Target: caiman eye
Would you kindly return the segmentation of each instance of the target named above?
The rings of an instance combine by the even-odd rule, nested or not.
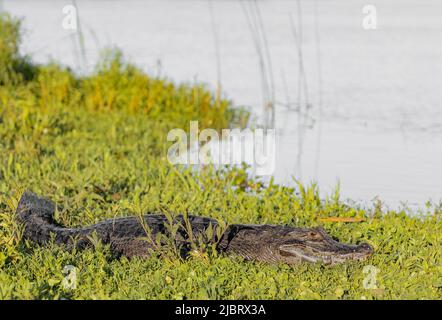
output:
[[[323,239],[322,235],[318,232],[314,231],[310,231],[309,230],[308,235],[309,240],[321,240]]]

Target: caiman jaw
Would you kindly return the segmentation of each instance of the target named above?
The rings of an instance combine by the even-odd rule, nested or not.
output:
[[[284,244],[279,247],[280,254],[288,258],[291,256],[302,261],[311,262],[321,262],[325,264],[335,264],[350,260],[356,260],[360,261],[364,260],[373,253],[373,248],[369,245],[365,243],[356,246],[340,244],[335,250],[322,250],[318,248],[311,247],[303,243],[303,244],[298,243],[296,244]]]
[[[326,264],[335,264],[344,262],[350,260],[362,261],[368,258],[374,251],[370,245],[366,243],[363,243],[359,245],[341,245],[342,247],[336,252],[331,252],[328,254],[322,255],[322,261]]]

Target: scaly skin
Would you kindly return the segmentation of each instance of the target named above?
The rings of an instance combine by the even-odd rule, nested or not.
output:
[[[285,226],[261,225],[230,225],[218,239],[216,235],[219,226],[216,220],[204,217],[190,216],[186,219],[181,215],[175,217],[172,224],[179,226],[172,237],[170,223],[164,215],[148,214],[143,217],[128,217],[104,220],[96,224],[81,228],[66,228],[57,224],[53,218],[55,207],[53,203],[30,192],[25,192],[19,202],[17,209],[17,220],[24,225],[24,238],[28,239],[39,244],[44,244],[52,240],[58,244],[65,245],[69,248],[75,247],[83,248],[91,245],[93,236],[105,244],[110,244],[111,251],[117,256],[148,256],[149,252],[164,244],[164,239],[171,238],[183,257],[188,255],[192,243],[215,244],[218,252],[242,257],[247,260],[253,260],[268,263],[279,263],[296,264],[303,261],[312,262],[321,262],[325,264],[335,264],[350,260],[362,260],[373,254],[373,249],[368,244],[352,245],[343,244],[334,240],[321,228],[297,228]],[[161,235],[163,240],[158,240]]]

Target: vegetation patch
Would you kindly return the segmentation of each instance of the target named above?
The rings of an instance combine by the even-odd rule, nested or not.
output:
[[[247,113],[233,107],[230,101],[217,98],[201,84],[175,84],[165,79],[151,78],[134,66],[126,63],[119,52],[110,52],[92,75],[79,77],[70,70],[54,64],[35,65],[18,53],[20,23],[4,14],[0,20],[0,299],[7,299],[354,299],[442,299],[442,225],[440,207],[431,206],[419,216],[409,216],[405,209],[399,212],[385,211],[380,204],[369,210],[349,205],[340,199],[338,191],[326,199],[320,199],[317,186],[288,188],[271,183],[266,186],[248,177],[244,168],[225,168],[221,170],[206,167],[197,172],[188,168],[171,166],[166,160],[167,132],[172,128],[188,129],[189,120],[199,120],[201,130],[206,127],[220,129],[247,123]],[[352,262],[330,267],[319,264],[281,265],[267,265],[201,252],[184,261],[173,255],[155,256],[145,259],[112,259],[108,247],[97,244],[94,249],[68,252],[55,245],[40,247],[21,239],[21,227],[15,223],[14,215],[18,200],[25,189],[29,189],[58,203],[56,218],[60,223],[70,226],[87,225],[106,218],[153,212],[160,213],[186,213],[211,217],[230,223],[284,224],[303,227],[321,225],[332,235],[347,243],[368,242],[374,247],[376,253],[365,262]],[[74,266],[76,279],[74,287],[65,286],[65,266]]]

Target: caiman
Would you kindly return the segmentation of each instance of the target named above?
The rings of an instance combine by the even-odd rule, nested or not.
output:
[[[183,257],[189,254],[192,241],[213,245],[219,253],[241,257],[245,259],[269,263],[279,263],[296,264],[302,262],[319,262],[325,264],[336,264],[351,260],[364,260],[373,253],[373,249],[369,244],[363,243],[358,245],[344,244],[335,240],[320,227],[314,228],[300,228],[287,226],[267,225],[233,224],[226,227],[224,232],[217,232],[220,227],[216,219],[189,215],[187,216],[179,215],[173,218],[172,225],[178,225],[175,232],[170,232],[170,222],[165,215],[157,214],[147,214],[141,217],[134,216],[119,218],[108,219],[89,226],[78,228],[67,228],[59,224],[54,220],[55,204],[49,200],[38,196],[31,192],[25,192],[18,203],[16,215],[18,222],[24,225],[23,237],[41,245],[53,241],[58,244],[65,245],[69,248],[75,247],[81,249],[92,245],[94,237],[105,244],[109,244],[111,252],[116,256],[137,257],[147,256],[157,249],[163,242],[158,240],[159,236],[172,237],[172,241]]]

